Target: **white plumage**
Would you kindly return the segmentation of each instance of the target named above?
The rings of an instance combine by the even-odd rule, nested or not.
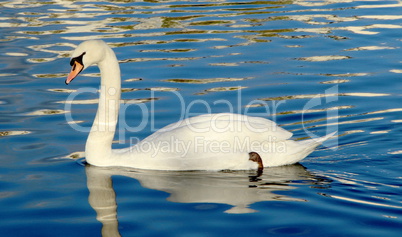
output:
[[[274,122],[264,118],[228,113],[202,115],[185,119],[166,126],[133,146],[128,148],[112,151],[111,146],[117,124],[121,90],[120,67],[113,51],[104,41],[92,40],[81,43],[73,52],[71,61],[72,69],[65,83],[70,83],[79,73],[90,65],[97,64],[101,72],[101,85],[99,105],[97,113],[86,144],[86,159],[88,163],[97,166],[119,166],[143,169],[166,170],[240,170],[257,169],[257,163],[249,160],[248,153],[253,151],[259,154],[265,167],[286,165],[296,163],[304,158],[326,139],[330,138],[333,134],[317,139],[306,140],[298,142],[289,140],[293,134],[278,126]]]

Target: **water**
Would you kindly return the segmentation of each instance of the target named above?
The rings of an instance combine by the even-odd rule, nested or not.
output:
[[[401,135],[402,109],[400,105],[401,49],[402,3],[398,1],[234,1],[117,1],[109,2],[87,1],[2,1],[0,17],[0,142],[1,146],[0,177],[1,233],[5,236],[72,236],[184,236],[242,236],[251,233],[255,236],[399,236],[401,232]],[[142,139],[157,129],[188,115],[210,112],[231,112],[257,115],[275,120],[298,138],[325,134],[337,130],[339,135],[297,165],[266,169],[259,178],[252,172],[161,172],[120,169],[101,169],[84,165],[83,150],[87,134],[83,132],[91,125],[96,110],[97,96],[94,92],[76,93],[83,88],[97,88],[99,72],[95,67],[88,69],[68,86],[64,84],[69,68],[69,52],[82,41],[94,38],[103,39],[113,47],[121,63],[125,124],[120,122],[115,147],[127,147],[131,140]],[[77,94],[70,109],[65,101],[73,93]]]

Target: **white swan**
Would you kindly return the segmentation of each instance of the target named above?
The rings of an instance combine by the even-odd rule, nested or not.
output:
[[[121,92],[120,68],[116,57],[112,49],[104,42],[100,40],[91,40],[81,43],[72,54],[71,63],[72,69],[65,82],[69,84],[82,70],[94,64],[98,64],[101,74],[101,86],[98,110],[86,143],[85,151],[86,161],[95,166],[117,166],[143,169],[166,170],[239,170],[259,169],[260,163],[248,152],[256,152],[261,158],[264,167],[286,165],[296,163],[304,158],[326,139],[330,138],[333,133],[321,138],[297,142],[289,139],[293,134],[279,127],[272,121],[262,118],[229,113],[209,114],[188,118],[169,125],[161,129],[130,148],[116,150],[112,150],[112,143],[117,123]]]

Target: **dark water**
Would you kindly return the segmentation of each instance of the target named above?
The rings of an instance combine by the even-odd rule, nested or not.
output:
[[[401,125],[402,121],[401,88],[402,3],[398,1],[219,1],[84,1],[2,1],[0,17],[0,191],[1,218],[0,229],[2,236],[99,236],[196,236],[268,236],[400,236],[402,225]],[[86,39],[103,39],[113,47],[121,63],[124,106],[122,113],[125,123],[119,124],[115,147],[127,147],[132,139],[142,139],[158,129],[185,116],[211,112],[234,112],[270,118],[293,132],[295,137],[321,136],[338,130],[338,137],[330,141],[297,165],[265,169],[260,178],[249,172],[165,172],[104,169],[83,165],[83,152],[87,133],[81,132],[91,126],[96,111],[97,95],[87,88],[98,88],[99,71],[94,67],[88,69],[68,87],[63,83],[68,72],[70,51]],[[77,95],[71,108],[65,102],[72,94]],[[148,121],[144,127],[139,126],[143,120]]]

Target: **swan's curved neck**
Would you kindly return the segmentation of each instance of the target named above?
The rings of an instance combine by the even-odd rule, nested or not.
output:
[[[101,75],[101,80],[100,93],[97,113],[87,140],[85,150],[87,162],[94,165],[101,166],[108,165],[112,152],[111,146],[114,136],[118,119],[118,115],[119,111],[121,94],[121,81],[119,64],[115,55],[111,48],[107,48],[104,58],[98,65]]]

